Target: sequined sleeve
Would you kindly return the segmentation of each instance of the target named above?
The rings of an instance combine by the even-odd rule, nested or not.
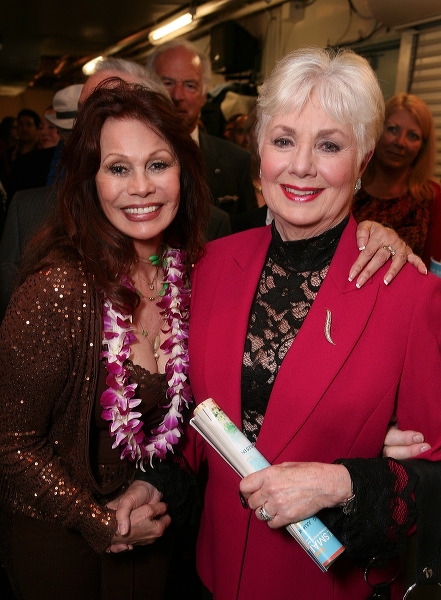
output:
[[[86,277],[78,264],[53,269],[30,276],[13,297],[0,330],[1,392],[2,415],[0,421],[0,504],[3,511],[20,512],[28,516],[59,523],[64,526],[78,530],[97,551],[106,548],[117,526],[111,512],[102,507],[95,501],[88,485],[88,432],[95,381],[94,364],[97,359],[99,326],[96,294],[92,293]]]

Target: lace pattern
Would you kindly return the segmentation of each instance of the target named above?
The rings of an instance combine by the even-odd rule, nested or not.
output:
[[[319,236],[304,240],[283,242],[273,223],[272,239],[250,314],[248,332],[245,344],[242,372],[242,411],[243,431],[251,441],[255,442],[259,433],[274,382],[282,362],[298,333],[326,276],[332,258],[343,230],[347,223],[347,218],[342,223]]]

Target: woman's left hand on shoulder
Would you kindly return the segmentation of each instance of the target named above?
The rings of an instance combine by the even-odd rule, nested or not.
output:
[[[240,491],[259,520],[266,520],[270,528],[278,528],[309,517],[315,514],[324,508],[339,505],[346,501],[351,495],[351,481],[349,473],[343,465],[319,463],[286,462],[269,467],[247,476],[240,483]],[[267,515],[273,518],[269,520],[264,518]],[[263,518],[261,508],[263,506]]]
[[[383,452],[383,456],[400,460],[413,458],[429,450],[431,447],[424,439],[424,435],[420,432],[412,430],[400,430],[395,425],[391,425],[388,430],[384,441]]]
[[[359,288],[391,258],[390,266],[383,281],[387,285],[396,277],[407,262],[411,264],[422,274],[427,274],[427,268],[421,258],[413,253],[411,248],[398,235],[394,230],[373,221],[363,221],[357,227],[357,244],[360,250],[360,254],[351,269],[349,275],[349,281],[354,281]]]

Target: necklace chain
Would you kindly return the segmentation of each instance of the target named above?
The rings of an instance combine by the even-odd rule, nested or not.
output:
[[[110,422],[110,432],[115,438],[112,448],[122,446],[121,459],[128,458],[143,470],[143,463],[148,460],[151,464],[154,455],[162,460],[179,440],[182,432],[183,410],[192,400],[191,390],[188,381],[188,342],[190,289],[185,270],[185,254],[179,250],[168,248],[164,255],[163,263],[165,291],[158,305],[165,322],[164,332],[172,334],[160,347],[164,353],[170,355],[165,367],[167,386],[166,394],[168,411],[159,426],[146,436],[142,428],[141,413],[133,410],[141,403],[140,399],[134,397],[137,384],[128,384],[129,374],[124,364],[130,355],[130,347],[136,340],[131,316],[118,311],[107,298],[103,300],[103,344],[105,348],[101,354],[108,372],[107,383],[108,387],[101,396],[102,418]],[[132,280],[128,276],[124,276],[121,282],[135,292]]]

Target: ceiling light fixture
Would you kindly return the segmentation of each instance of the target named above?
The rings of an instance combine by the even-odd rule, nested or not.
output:
[[[82,68],[82,71],[84,75],[89,76],[95,72],[96,65],[100,62],[104,60],[104,56],[99,56],[84,64]]]
[[[151,43],[157,43],[163,38],[177,32],[178,31],[193,22],[193,15],[190,11],[186,13],[158,28],[151,31],[148,36]]]

